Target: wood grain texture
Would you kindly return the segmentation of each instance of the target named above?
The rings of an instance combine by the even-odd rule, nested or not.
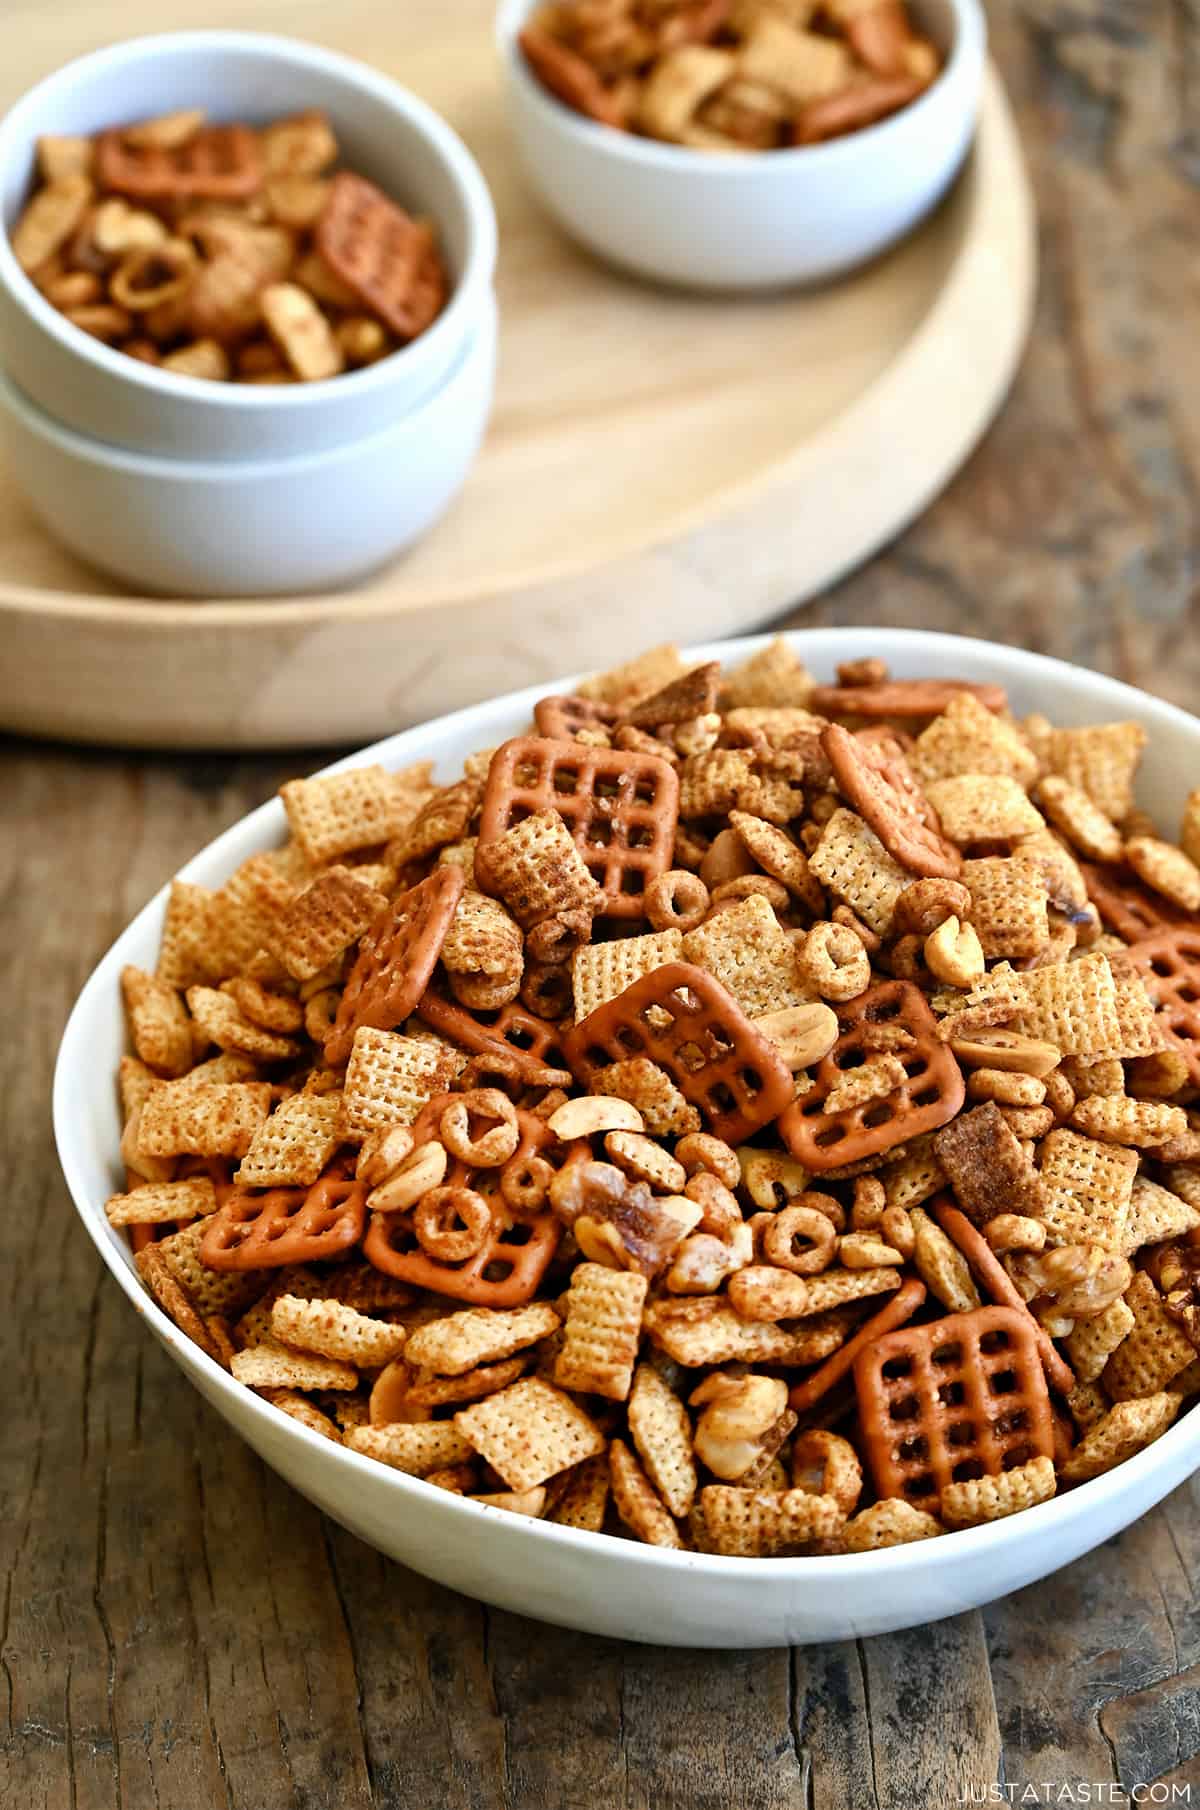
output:
[[[387,1564],[288,1490],[221,1424],[138,1327],[78,1227],[54,1160],[46,1104],[55,1043],[71,1001],[95,958],[143,900],[195,849],[315,758],[187,761],[92,755],[0,742],[0,988],[8,1033],[0,1044],[0,1145],[7,1161],[0,1225],[0,1364],[6,1387],[0,1463],[0,1804],[32,1810],[718,1810],[944,1810],[1005,1783],[1017,1804],[1088,1785],[1200,1787],[1200,1478],[1096,1554],[981,1612],[894,1637],[779,1653],[696,1654],[629,1647],[540,1627],[477,1605]],[[1010,409],[948,495],[885,556],[799,620],[967,629],[1079,659],[1195,707],[1200,690],[1195,574],[1200,403],[1188,384],[1200,320],[1192,263],[1200,217],[1200,7],[1138,0],[993,0],[993,38],[1018,104],[1043,210],[1044,276],[1037,333]]]

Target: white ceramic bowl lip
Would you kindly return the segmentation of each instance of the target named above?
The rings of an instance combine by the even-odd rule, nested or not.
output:
[[[1064,1495],[996,1522],[940,1536],[933,1551],[925,1541],[868,1553],[805,1558],[745,1559],[662,1549],[620,1541],[621,1561],[646,1573],[648,1590],[697,1571],[771,1589],[785,1582],[813,1587],[866,1577],[885,1590],[889,1576],[938,1562],[998,1557],[1015,1542],[1039,1539],[1094,1512],[1101,1519],[1105,1505],[1154,1473],[1164,1461],[1188,1454],[1191,1470],[1200,1469],[1200,1406],[1141,1453]],[[138,1313],[144,1315],[184,1368],[196,1366],[210,1389],[279,1434],[281,1416],[192,1344],[148,1294],[104,1219],[101,1202],[91,1202],[75,1146],[75,1101],[95,1085],[82,1024],[94,995],[115,996],[124,945],[147,915],[161,911],[169,888],[163,887],[122,933],[93,970],[68,1020],[57,1057],[53,1091],[53,1120],[59,1157],[77,1212],[107,1267]],[[926,631],[887,630],[888,640],[911,647],[923,670],[971,675],[982,658],[988,677],[1041,677],[1095,705],[1097,720],[1136,715],[1171,724],[1195,739],[1200,760],[1200,720],[1123,683],[1052,658],[980,640]],[[385,1476],[396,1492],[398,1507],[453,1517],[465,1528],[474,1520],[480,1540],[487,1540],[487,1519],[504,1514],[507,1530],[529,1540],[531,1558],[545,1539],[577,1551],[582,1564],[593,1554],[614,1555],[613,1537],[531,1520],[515,1529],[507,1511],[476,1503],[396,1471]],[[179,872],[184,880],[228,852],[229,865],[252,830],[259,848],[277,844],[286,829],[282,804],[275,798],[240,820]],[[350,1472],[380,1482],[379,1462],[330,1442],[294,1421],[281,1430],[320,1460],[350,1466]],[[401,762],[421,757],[426,724],[359,751],[321,770],[332,774],[379,758]],[[838,660],[879,651],[879,631],[869,629],[793,632],[787,639],[803,654],[806,641],[836,642]],[[767,645],[773,637],[762,635],[700,645],[683,651],[692,660],[745,656]],[[569,691],[582,675],[508,694],[502,701],[516,713],[553,691]],[[461,721],[489,712],[495,700],[454,714]]]
[[[433,108],[401,85],[357,60],[276,34],[213,30],[155,34],[127,40],[71,61],[26,92],[0,120],[0,171],[17,145],[28,144],[21,130],[25,112],[53,95],[56,86],[70,87],[81,74],[100,73],[111,66],[145,64],[164,52],[272,56],[297,77],[297,104],[304,102],[303,81],[306,70],[334,73],[406,119],[436,152],[461,195],[468,226],[467,256],[446,307],[425,334],[372,365],[328,379],[294,386],[263,386],[223,384],[157,369],[108,347],[70,322],[45,298],[15,260],[6,230],[0,222],[0,281],[20,307],[66,350],[149,395],[193,400],[208,407],[262,413],[281,411],[299,417],[328,398],[332,388],[349,399],[386,387],[397,377],[399,364],[430,360],[441,344],[464,334],[494,280],[499,232],[490,193],[477,163],[461,139]]]
[[[333,469],[341,462],[359,461],[375,444],[383,450],[395,437],[399,427],[411,432],[425,416],[431,416],[479,352],[484,341],[497,333],[498,311],[494,296],[485,299],[485,311],[434,390],[415,401],[413,407],[368,435],[309,452],[268,459],[198,460],[135,452],[83,434],[62,424],[29,398],[0,367],[0,411],[6,409],[23,422],[27,429],[82,463],[176,485],[245,484],[291,476],[302,477],[315,469]]]
[[[757,155],[672,145],[613,129],[579,114],[549,93],[530,70],[517,42],[522,25],[544,0],[501,0],[495,27],[497,45],[524,102],[575,140],[636,168],[655,168],[717,179],[723,183],[750,185],[775,172],[827,177],[832,183],[847,177],[849,167],[870,156],[889,157],[905,122],[921,115],[947,84],[981,73],[987,40],[986,18],[980,0],[947,0],[953,15],[953,40],[948,57],[934,82],[912,103],[873,125],[823,143],[779,149]]]

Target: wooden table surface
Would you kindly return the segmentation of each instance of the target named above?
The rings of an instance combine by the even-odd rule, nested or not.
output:
[[[815,1649],[722,1655],[636,1648],[556,1631],[487,1609],[402,1571],[330,1523],[273,1476],[206,1407],[135,1322],[75,1221],[53,1152],[47,1101],[55,1044],[73,997],[97,957],[134,911],[197,847],[316,759],[149,759],[0,743],[0,991],[7,1031],[0,1046],[5,1199],[0,1219],[0,1357],[6,1393],[0,1448],[0,1552],[3,1556],[0,1804],[31,1810],[410,1810],[615,1810],[616,1806],[782,1810],[929,1810],[974,1800],[1110,1803],[1148,1782],[1200,1787],[1200,1478],[1120,1538],[1055,1577],[982,1611],[905,1634]],[[950,491],[897,545],[796,622],[918,625],[990,635],[1088,663],[1194,707],[1200,694],[1200,393],[1195,374],[1200,331],[1200,7],[1195,0],[991,0],[994,46],[1020,114],[1042,213],[1043,282],[1035,338],[1007,413]]]

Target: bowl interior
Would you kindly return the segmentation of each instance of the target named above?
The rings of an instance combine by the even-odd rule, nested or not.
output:
[[[815,161],[843,157],[850,148],[872,142],[910,108],[866,128],[826,143],[749,156],[739,152],[697,152],[687,147],[646,139],[598,125],[551,95],[530,70],[516,40],[525,24],[544,7],[546,0],[504,0],[497,15],[496,34],[501,50],[524,90],[538,96],[564,122],[584,133],[592,142],[618,153],[648,154],[655,159],[676,159],[700,169],[721,170],[746,181],[755,180],[765,169],[778,169],[781,163],[811,167]],[[982,51],[986,27],[979,0],[908,0],[910,13],[921,32],[931,40],[941,54],[943,66],[933,87],[937,87],[972,44]]]
[[[1172,832],[1200,766],[1200,720],[1109,678],[1022,651],[955,636],[900,630],[799,631],[786,637],[820,680],[831,680],[836,662],[872,655],[886,659],[897,676],[950,675],[1005,684],[1016,714],[1040,711],[1062,726],[1136,718],[1150,732],[1137,801]],[[159,1337],[181,1360],[216,1406],[233,1397],[244,1404],[246,1392],[187,1341],[143,1292],[124,1238],[107,1224],[102,1203],[121,1183],[115,1071],[126,1044],[118,976],[125,963],[154,967],[166,898],[165,887],[136,917],[98,964],[75,1006],[60,1048],[54,1086],[55,1129],[62,1166],[80,1216],[110,1270]],[[1200,1464],[1200,1410],[1193,1410],[1148,1450],[1085,1486],[1013,1518],[950,1536],[962,1549],[998,1551],[1089,1514],[1108,1514],[1107,1531],[1116,1529]],[[324,769],[330,773],[374,760],[394,768],[430,757],[441,780],[454,778],[465,754],[525,730],[535,699],[572,684],[568,679],[556,685],[541,684],[399,734]],[[746,1577],[837,1578],[872,1562],[882,1585],[885,1573],[922,1565],[922,1546],[859,1557],[741,1561],[633,1548],[629,1563],[665,1570],[682,1565],[720,1573],[737,1566]],[[274,799],[235,825],[181,870],[181,878],[217,886],[250,854],[280,844],[286,831],[282,805]],[[372,1461],[325,1446],[319,1437],[289,1421],[285,1436],[323,1462],[368,1466]],[[760,636],[690,648],[690,658],[736,662],[768,642]],[[600,1536],[529,1523],[529,1536],[593,1548]],[[388,1473],[399,1496],[438,1497],[428,1486]],[[1157,1491],[1134,1500],[1134,1486],[1154,1475],[1168,1478]],[[453,1499],[447,1513],[495,1514]],[[265,1404],[254,1402],[254,1414],[278,1419]]]

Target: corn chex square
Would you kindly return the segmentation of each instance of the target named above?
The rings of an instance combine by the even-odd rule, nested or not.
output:
[[[1164,1433],[1177,1415],[1182,1399],[1179,1394],[1163,1391],[1143,1398],[1120,1400],[1091,1427],[1060,1469],[1062,1482],[1075,1484],[1103,1474],[1143,1449]]]
[[[676,644],[668,643],[657,646],[614,668],[583,681],[576,689],[578,696],[600,703],[627,706],[649,697],[685,674],[687,667]]]
[[[430,1421],[422,1423],[397,1423],[352,1427],[346,1433],[344,1442],[350,1449],[371,1457],[409,1475],[424,1477],[431,1473],[468,1462],[474,1457],[473,1447],[452,1421]]]
[[[1048,769],[1084,791],[1113,822],[1121,822],[1133,807],[1135,778],[1147,737],[1145,729],[1133,720],[1111,724],[1053,729],[1047,737],[1044,752]]]
[[[349,868],[337,864],[321,874],[291,902],[265,940],[294,980],[307,981],[322,972],[356,942],[388,905],[387,895]]]
[[[289,781],[279,789],[294,838],[309,862],[316,868],[350,852],[385,843],[399,829],[401,805],[390,774],[380,765],[371,765],[327,777]]]
[[[609,1494],[609,1465],[605,1453],[587,1460],[561,1476],[561,1489],[554,1500],[547,1518],[557,1524],[594,1532],[602,1531]]]
[[[547,810],[517,821],[495,841],[476,849],[475,872],[491,893],[498,894],[520,925],[529,926],[552,914],[581,909],[594,910],[602,895],[565,821],[557,811]]]
[[[1137,1270],[1123,1299],[1134,1316],[1134,1324],[1105,1366],[1102,1378],[1103,1387],[1114,1402],[1150,1396],[1169,1387],[1173,1379],[1196,1360],[1197,1352],[1178,1322],[1168,1315],[1162,1297],[1149,1274]]]
[[[978,935],[985,957],[1023,958],[1037,954],[1049,940],[1048,901],[1044,879],[1039,868],[1026,858],[989,856],[965,861],[962,878],[971,895],[970,921]]]
[[[820,840],[809,859],[810,871],[872,931],[884,936],[890,928],[896,902],[913,877],[893,859],[866,823],[852,811],[840,807],[824,827]]]
[[[292,849],[261,852],[244,861],[213,898],[210,914],[216,940],[215,965],[221,978],[244,971],[260,949],[270,948],[279,924],[299,892],[311,876],[308,864]]]
[[[1152,1055],[1163,1047],[1164,1042],[1151,998],[1141,974],[1114,971],[1115,1007],[1119,1026],[1118,1045],[1109,1053],[1123,1060]]]
[[[192,1030],[184,1003],[177,989],[153,975],[133,966],[126,966],[121,972],[121,986],[132,1040],[138,1058],[165,1077],[179,1077],[191,1067],[193,1058]]]
[[[575,1020],[580,1021],[602,1004],[615,997],[648,972],[682,958],[682,934],[676,928],[642,935],[625,937],[602,943],[588,944],[576,951],[572,965]]]
[[[727,675],[722,684],[722,707],[726,710],[748,707],[806,707],[816,682],[784,637],[778,637]]]
[[[358,1373],[353,1367],[341,1361],[290,1348],[271,1338],[250,1349],[234,1354],[230,1367],[235,1378],[250,1388],[283,1388],[299,1390],[349,1390],[357,1387]]]
[[[937,780],[963,774],[1006,776],[1027,789],[1039,775],[1039,759],[1017,727],[987,709],[972,693],[955,693],[943,712],[922,731],[908,760],[917,780],[926,788]]]
[[[648,1058],[639,1055],[605,1067],[594,1074],[591,1085],[593,1092],[626,1100],[640,1111],[646,1132],[655,1137],[678,1137],[701,1129],[702,1122],[700,1112],[690,1104],[667,1071]]]
[[[1192,1205],[1169,1186],[1164,1186],[1140,1174],[1135,1179],[1123,1246],[1124,1254],[1129,1255],[1145,1244],[1157,1244],[1167,1239],[1185,1235],[1200,1226],[1200,1198]]]
[[[796,944],[779,923],[769,902],[757,893],[737,902],[682,938],[683,959],[708,971],[727,988],[749,1019],[806,1002],[812,994],[797,972]]]
[[[815,1495],[799,1489],[777,1491],[741,1489],[726,1485],[709,1485],[700,1492],[699,1500],[706,1538],[706,1550],[728,1556],[754,1557],[781,1554],[811,1541],[832,1536],[845,1518],[833,1496]]]
[[[223,1049],[236,1050],[266,1062],[289,1060],[300,1053],[301,1046],[295,1038],[268,1031],[246,1016],[232,997],[223,991],[194,985],[187,992],[187,1003],[196,1025],[208,1040]]]
[[[1093,1383],[1101,1375],[1108,1360],[1135,1325],[1134,1313],[1123,1298],[1110,1304],[1101,1314],[1077,1320],[1072,1332],[1065,1341],[1066,1354],[1078,1384]]]
[[[617,1513],[634,1537],[646,1544],[669,1549],[679,1549],[682,1545],[679,1531],[639,1462],[624,1440],[617,1438],[610,1443],[608,1454],[612,1500]]]
[[[559,1315],[549,1303],[533,1303],[513,1310],[469,1309],[439,1317],[413,1332],[407,1348],[407,1360],[412,1366],[443,1376],[462,1376],[480,1365],[501,1361],[551,1335],[560,1325]]]
[[[1054,1044],[1064,1057],[1079,1056],[1093,1062],[1111,1055],[1121,1045],[1122,1031],[1115,981],[1106,955],[1095,951],[1075,960],[1030,971],[1019,977],[1021,1002],[1012,1026],[1017,1032]]]
[[[539,1377],[529,1377],[455,1415],[453,1424],[514,1491],[535,1488],[555,1474],[603,1451],[607,1441],[588,1415],[570,1397]]]
[[[221,979],[228,970],[224,960],[223,939],[219,928],[215,894],[208,888],[176,879],[171,882],[161,935],[156,971],[157,978],[173,987],[181,989],[193,984]]]
[[[1006,775],[965,773],[931,782],[926,789],[927,796],[939,819],[944,833],[961,846],[987,842],[1013,842],[1044,827],[1044,820],[1016,780]]]
[[[156,1248],[176,1280],[203,1317],[219,1315],[237,1318],[263,1289],[265,1278],[263,1272],[245,1271],[239,1273],[219,1272],[209,1269],[200,1257],[199,1248],[206,1231],[206,1218],[199,1218],[161,1240]]]
[[[641,1332],[642,1311],[648,1288],[648,1279],[639,1272],[620,1271],[587,1261],[574,1269],[566,1300],[565,1338],[555,1364],[554,1380],[562,1387],[624,1401],[629,1395]]]
[[[407,1335],[405,1327],[363,1314],[340,1302],[330,1299],[306,1298],[285,1293],[272,1304],[270,1336],[289,1347],[367,1369],[382,1368],[402,1353]]]
[[[1117,1256],[1122,1252],[1139,1159],[1137,1153],[1116,1145],[1102,1143],[1063,1128],[1047,1134],[1040,1147],[1040,1173],[1045,1197],[1037,1216],[1046,1227],[1047,1243],[1052,1246],[1092,1243]]]
[[[235,1176],[240,1185],[250,1187],[307,1186],[317,1181],[338,1146],[342,1104],[340,1092],[324,1094],[293,1094],[278,1106],[257,1133]]]
[[[647,1475],[672,1515],[682,1519],[691,1509],[698,1483],[690,1418],[683,1403],[652,1364],[638,1365],[628,1406],[629,1431]]]
[[[411,1125],[429,1099],[448,1090],[466,1061],[465,1054],[431,1038],[409,1036],[362,1026],[356,1033],[346,1073],[340,1133],[346,1140],[360,1142],[373,1130],[395,1125]]]
[[[144,1184],[127,1193],[113,1195],[105,1202],[105,1212],[110,1224],[117,1226],[170,1223],[186,1221],[209,1215],[217,1209],[215,1186],[208,1177],[194,1177],[175,1181]]]
[[[1005,1517],[1052,1498],[1056,1489],[1055,1465],[1051,1456],[1042,1455],[997,1476],[987,1476],[947,1484],[940,1493],[939,1513],[945,1525],[951,1529],[978,1525]]]
[[[138,1148],[142,1155],[157,1157],[181,1155],[222,1156],[244,1156],[267,1117],[271,1102],[271,1089],[267,1083],[242,1083],[196,1087],[185,1078],[158,1086],[144,1101],[139,1125]]]

